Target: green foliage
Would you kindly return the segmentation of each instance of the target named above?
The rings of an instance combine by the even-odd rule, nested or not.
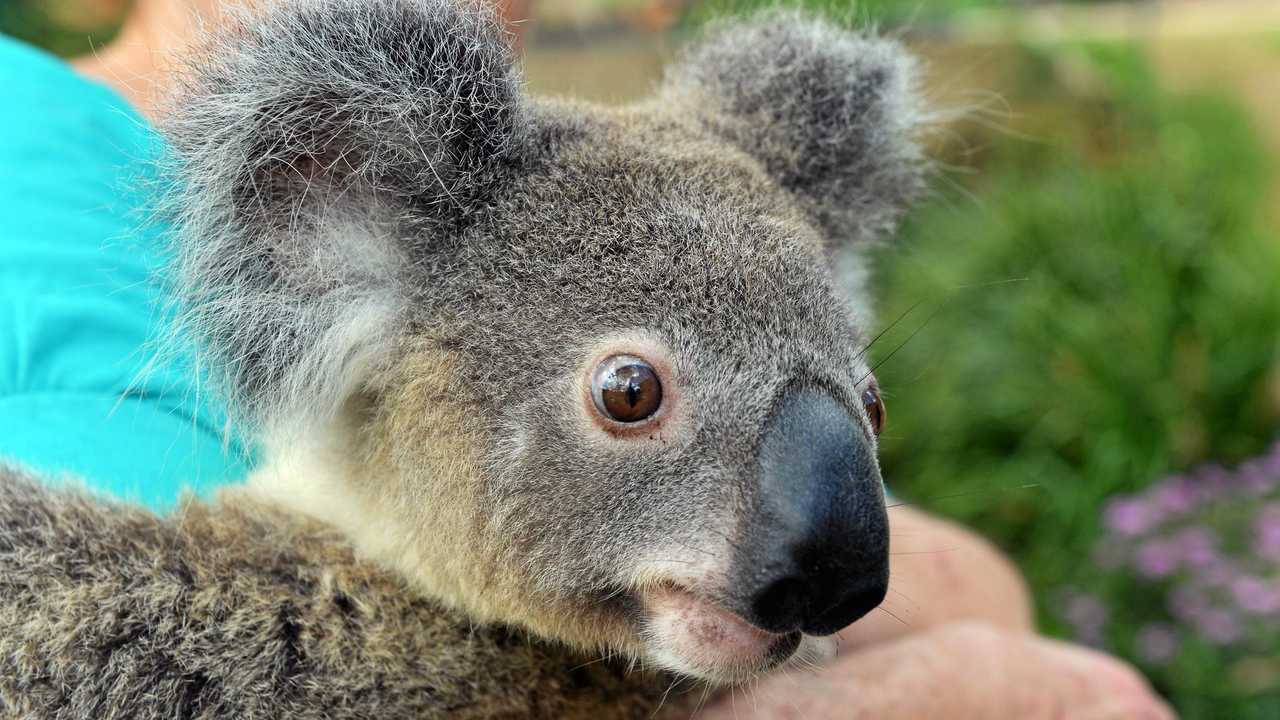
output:
[[[1161,91],[1151,69],[1134,48],[1074,46],[1017,52],[1010,104],[1026,115],[1018,136],[983,130],[967,137],[968,145],[987,147],[968,178],[944,177],[937,196],[911,219],[901,243],[880,254],[882,319],[899,321],[873,348],[890,409],[883,449],[888,483],[902,496],[970,524],[996,540],[1020,562],[1042,602],[1067,583],[1092,589],[1136,619],[1158,613],[1150,598],[1108,596],[1090,557],[1104,500],[1205,460],[1231,462],[1265,450],[1280,428],[1280,240],[1262,217],[1271,179],[1262,148],[1241,112],[1223,98],[1172,96]],[[1157,679],[1188,717],[1245,717],[1258,698],[1205,700],[1205,687],[1229,694],[1232,685],[1218,656],[1207,650]],[[1049,626],[1061,629],[1051,612],[1043,613]]]
[[[88,33],[70,30],[54,21],[49,15],[45,0],[0,0],[0,34],[8,35],[66,57],[84,54],[103,46],[115,32],[115,27],[102,27]]]

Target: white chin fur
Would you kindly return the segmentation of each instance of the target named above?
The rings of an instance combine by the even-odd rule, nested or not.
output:
[[[785,665],[786,667],[809,668],[828,663],[836,657],[838,644],[835,636],[825,636],[821,637],[805,635],[802,639],[799,647]]]
[[[784,663],[797,652],[795,635],[780,635],[760,630],[726,609],[681,589],[661,588],[645,593],[643,602],[646,619],[643,634],[649,659],[668,671],[718,684],[728,684],[744,681]],[[821,657],[824,652],[820,647],[806,653],[806,659]],[[799,650],[803,651],[806,643],[801,640]]]

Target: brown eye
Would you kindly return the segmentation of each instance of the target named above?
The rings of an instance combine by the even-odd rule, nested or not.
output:
[[[878,390],[870,388],[863,392],[862,397],[862,402],[870,420],[874,433],[879,437],[886,419],[886,412],[884,404]]]
[[[607,359],[601,363],[593,375],[592,384],[592,394],[597,409],[606,416],[620,423],[636,423],[647,419],[656,413],[662,402],[662,386],[654,369],[642,359],[627,355],[618,355]]]

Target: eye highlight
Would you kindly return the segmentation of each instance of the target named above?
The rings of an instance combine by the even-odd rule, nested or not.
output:
[[[871,422],[872,428],[876,436],[880,435],[886,420],[886,409],[878,389],[874,388],[869,388],[863,391],[861,398],[865,409]]]
[[[632,355],[615,355],[603,361],[594,372],[592,378],[592,395],[596,409],[606,417],[620,423],[639,423],[651,417],[661,408],[663,393],[662,385],[654,368],[642,359]]]

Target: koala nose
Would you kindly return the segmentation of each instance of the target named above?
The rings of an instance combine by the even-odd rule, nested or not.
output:
[[[883,601],[889,584],[888,524],[880,474],[868,440],[846,409],[827,393],[802,389],[785,396],[766,429],[759,455],[759,507],[747,524],[747,537],[737,552],[733,576],[737,579],[745,617],[764,630],[781,633],[798,630],[817,636],[836,632],[874,609]]]

